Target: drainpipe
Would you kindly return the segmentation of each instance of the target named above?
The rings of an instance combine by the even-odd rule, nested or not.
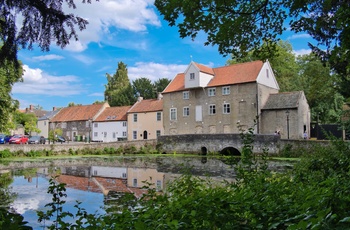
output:
[[[256,108],[257,124],[257,133],[258,135],[260,131],[259,128],[260,124],[259,119],[260,121],[259,112],[259,102],[258,104],[259,100],[259,97],[258,84],[256,86],[257,93],[256,94]]]

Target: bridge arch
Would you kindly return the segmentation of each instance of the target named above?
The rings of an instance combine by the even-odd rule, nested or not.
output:
[[[221,155],[230,156],[241,156],[241,153],[237,148],[230,146],[223,148],[220,152]]]
[[[201,149],[201,155],[207,155],[207,148],[204,146],[202,146]]]

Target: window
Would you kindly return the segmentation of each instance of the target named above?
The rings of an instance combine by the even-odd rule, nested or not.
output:
[[[97,137],[98,136],[98,132],[94,132],[94,137]]]
[[[216,94],[216,88],[209,88],[208,91],[208,96],[215,96]]]
[[[127,136],[127,132],[125,131],[123,131],[122,134],[123,137],[126,137]]]
[[[68,123],[65,122],[61,123],[61,128],[65,128],[63,129],[67,128],[67,124]]]
[[[90,121],[86,121],[86,127],[90,127]]]
[[[137,179],[135,177],[133,180],[133,187],[137,187]]]
[[[44,126],[46,126],[46,121],[44,121]]]
[[[177,120],[177,109],[175,108],[171,108],[170,111],[170,120]]]
[[[184,91],[183,94],[183,99],[189,99],[189,91]]]
[[[183,115],[184,117],[189,116],[189,107],[184,107],[183,110]]]
[[[94,127],[97,128],[98,127],[98,123],[94,123]]]
[[[161,131],[160,130],[156,130],[156,135],[157,137],[161,135]]]
[[[230,114],[230,104],[228,103],[224,103],[223,106],[223,113],[226,114]]]
[[[112,135],[113,137],[114,140],[116,137],[116,133],[114,131]]]
[[[157,112],[157,121],[161,121],[161,112]]]
[[[137,122],[137,114],[135,114],[137,113],[133,114],[133,121],[136,122]]]
[[[156,185],[156,187],[157,191],[163,190],[162,189],[162,181],[161,180],[157,180]]]
[[[270,70],[266,69],[266,75],[268,79],[269,77],[269,71]]]
[[[228,86],[224,87],[222,87],[222,95],[229,95],[230,93],[230,87]]]
[[[127,122],[125,121],[123,121],[122,126],[125,127],[127,126]]]
[[[133,131],[133,139],[136,140],[137,138],[137,131]]]
[[[107,136],[107,132],[104,132],[104,138],[108,137]]]
[[[209,115],[213,115],[216,114],[216,108],[215,104],[211,104],[210,106],[209,104]]]
[[[127,174],[126,173],[122,173],[122,178],[126,178],[127,176]]]
[[[190,73],[190,80],[194,80],[195,78],[195,73]]]

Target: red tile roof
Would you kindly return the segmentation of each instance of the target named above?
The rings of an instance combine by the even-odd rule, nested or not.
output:
[[[117,121],[126,121],[127,119],[127,113],[131,106],[120,106],[118,107],[111,107],[105,108],[105,109],[94,121],[100,122]]]
[[[255,61],[253,62],[241,63],[232,65],[214,68],[207,67],[200,64],[194,63],[200,70],[202,72],[209,73],[214,75],[213,79],[209,82],[207,86],[210,87],[225,85],[230,85],[243,83],[254,82],[257,78],[260,71],[264,63],[261,61]],[[175,77],[162,93],[168,93],[172,92],[185,90],[185,83],[184,79],[185,75],[184,73],[179,73]]]
[[[128,113],[134,113],[149,112],[162,111],[163,109],[163,100],[161,99],[148,99],[137,102],[136,102],[129,111]]]
[[[104,104],[94,104],[92,105],[74,106],[61,109],[59,113],[50,121],[53,122],[58,122],[77,121],[86,121],[90,119],[93,119],[104,106]],[[109,107],[108,103],[106,107]]]

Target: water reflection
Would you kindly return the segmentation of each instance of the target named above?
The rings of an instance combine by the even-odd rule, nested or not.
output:
[[[123,202],[129,202],[138,198],[148,191],[143,187],[148,186],[159,191],[165,191],[168,182],[182,175],[184,169],[194,175],[199,176],[209,176],[214,180],[220,181],[225,180],[234,180],[235,173],[231,163],[219,159],[204,157],[193,158],[169,157],[146,158],[138,157],[130,158],[103,159],[79,162],[79,161],[62,161],[47,162],[47,167],[42,167],[12,170],[13,182],[10,186],[12,190],[17,196],[11,207],[19,213],[23,215],[25,220],[29,222],[34,229],[42,229],[37,221],[36,210],[44,210],[46,204],[52,201],[52,196],[46,192],[49,185],[49,179],[54,175],[58,175],[57,182],[66,183],[67,193],[66,203],[63,210],[76,213],[74,206],[78,199],[81,203],[81,207],[86,209],[88,213],[104,213],[110,210],[117,210],[121,206]]]

